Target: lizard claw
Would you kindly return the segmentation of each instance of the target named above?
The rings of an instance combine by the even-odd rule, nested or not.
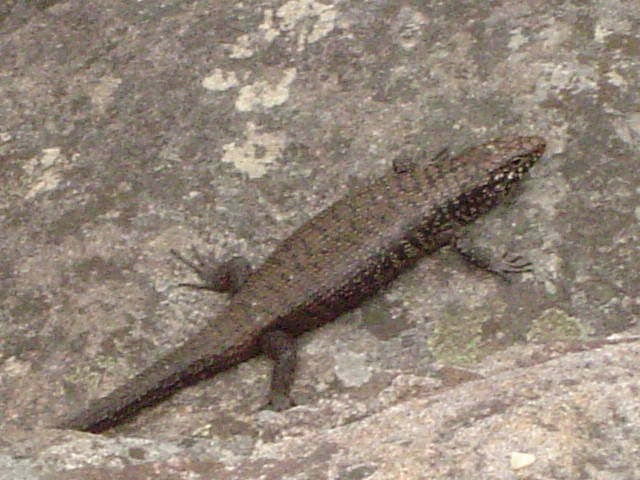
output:
[[[202,282],[201,284],[189,283],[179,283],[178,286],[181,287],[210,290],[218,292],[228,292],[235,293],[244,282],[252,270],[250,265],[247,260],[242,257],[235,256],[228,260],[223,262],[217,262],[211,254],[207,260],[194,246],[190,247],[192,259],[187,258],[171,248],[170,253],[180,261],[192,269],[198,276]]]
[[[195,246],[191,245],[190,249],[192,258],[191,259],[184,256],[174,249],[170,249],[170,253],[178,260],[182,263],[186,265],[195,272],[202,281],[202,284],[186,283],[179,283],[178,286],[200,289],[210,289],[211,285],[215,284],[216,273],[214,268],[208,266],[203,257]]]
[[[265,410],[270,410],[278,412],[286,410],[293,407],[297,405],[289,396],[285,395],[272,395],[268,402],[262,409]]]
[[[510,275],[531,272],[533,272],[532,263],[528,261],[519,255],[511,255],[507,252],[505,252],[500,259],[489,263],[486,268],[487,271],[496,275],[507,282],[510,282]]]
[[[503,262],[501,266],[501,270],[505,273],[516,273],[533,272],[532,263],[528,261],[519,255],[515,255],[510,257],[508,253],[505,253],[502,258]]]
[[[452,244],[453,248],[466,260],[475,266],[497,276],[506,282],[510,282],[509,275],[529,272],[533,271],[532,264],[523,257],[519,255],[513,255],[506,251],[500,258],[494,258],[486,252],[476,248],[471,248],[463,238],[455,238]]]

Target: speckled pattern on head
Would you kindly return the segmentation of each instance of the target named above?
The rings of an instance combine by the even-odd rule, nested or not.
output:
[[[493,207],[543,154],[546,141],[534,136],[492,141],[465,151],[453,158],[445,157],[425,161],[403,171],[391,169],[367,186],[354,190],[302,225],[280,244],[261,266],[253,272],[221,313],[211,320],[211,324],[181,346],[172,350],[110,394],[91,403],[88,408],[59,423],[59,427],[100,432],[183,385],[194,381],[205,373],[209,375],[226,369],[257,354],[259,338],[266,330],[281,329],[296,335],[330,321],[388,283],[420,257],[447,244],[459,228]]]

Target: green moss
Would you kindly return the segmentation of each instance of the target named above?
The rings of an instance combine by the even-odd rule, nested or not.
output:
[[[456,304],[451,304],[445,311],[437,322],[433,333],[428,340],[428,344],[435,357],[441,362],[453,365],[469,365],[477,362],[485,354],[482,350],[482,327],[490,317],[490,313],[485,308],[470,312]]]
[[[590,332],[589,328],[582,324],[577,318],[569,316],[564,311],[553,308],[544,311],[540,317],[534,321],[527,335],[528,342],[543,343],[560,340],[582,340],[587,338]]]
[[[103,372],[115,371],[118,367],[118,363],[114,357],[98,357],[95,362],[90,365],[80,365],[66,376],[66,380],[75,385],[84,385],[89,391],[98,389],[100,383],[104,375]]]

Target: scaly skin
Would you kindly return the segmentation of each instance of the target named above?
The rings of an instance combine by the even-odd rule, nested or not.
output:
[[[308,221],[282,242],[258,269],[249,274],[245,282],[231,298],[229,305],[195,336],[165,355],[108,395],[94,401],[85,409],[58,423],[57,427],[100,432],[130,416],[143,407],[154,403],[184,385],[226,369],[255,355],[275,338],[286,342],[286,336],[272,336],[273,331],[294,336],[330,321],[356,305],[393,279],[422,256],[451,242],[462,226],[472,221],[498,203],[544,153],[545,141],[539,137],[517,137],[506,140],[496,140],[465,151],[454,159],[441,155],[431,161],[417,165],[403,161],[367,186],[354,190]],[[274,375],[272,398],[280,401],[287,396],[296,357],[288,349]],[[278,352],[271,356],[278,362]],[[285,374],[277,370],[284,365]]]

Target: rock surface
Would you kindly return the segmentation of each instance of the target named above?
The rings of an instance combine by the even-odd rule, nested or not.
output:
[[[63,478],[420,478],[637,479],[639,450],[637,325],[640,314],[640,55],[640,3],[602,0],[549,5],[543,2],[322,2],[314,0],[238,1],[10,0],[0,4],[0,454],[0,479]],[[260,357],[183,391],[104,436],[45,430],[51,419],[104,394],[207,323],[224,304],[224,296],[175,288],[190,275],[167,253],[193,244],[222,258],[241,254],[257,265],[294,228],[355,185],[381,173],[398,154],[433,153],[448,145],[452,152],[497,136],[540,134],[548,140],[548,152],[512,203],[491,213],[468,232],[475,243],[495,251],[521,252],[534,264],[534,272],[505,283],[470,268],[447,250],[427,259],[361,308],[300,339],[301,364],[293,393],[299,407],[279,415],[260,411],[268,387],[269,363]],[[613,333],[630,340],[619,343],[607,341]]]

